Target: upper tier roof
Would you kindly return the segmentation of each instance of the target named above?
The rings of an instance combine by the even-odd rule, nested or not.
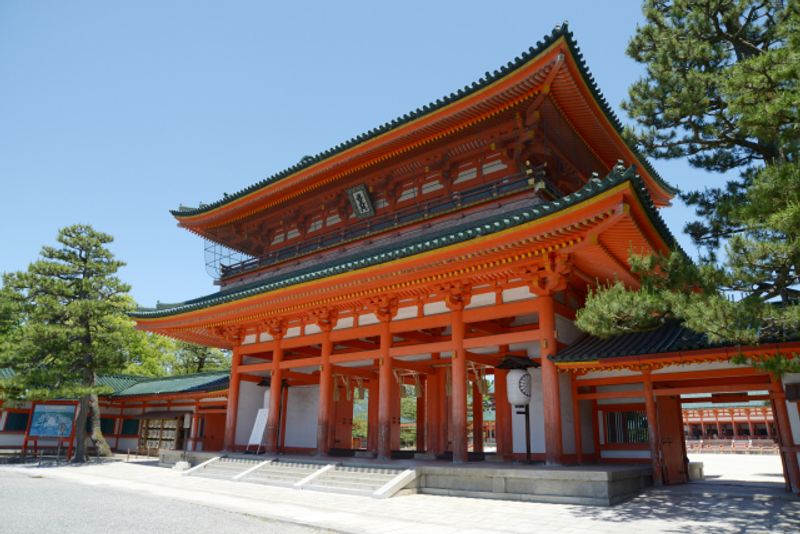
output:
[[[463,108],[476,107],[492,97],[498,102],[509,95],[492,95],[492,90],[526,72],[525,83],[529,83],[535,74],[543,68],[542,59],[553,53],[563,43],[578,74],[588,90],[589,96],[611,127],[609,133],[629,154],[620,154],[632,164],[636,164],[657,205],[664,205],[678,191],[659,176],[647,160],[634,148],[626,144],[621,136],[622,125],[599,90],[566,23],[557,27],[534,47],[530,48],[512,61],[459,90],[313,156],[307,156],[298,163],[233,194],[197,208],[181,208],[170,212],[180,221],[181,225],[202,233],[201,227],[213,226],[242,217],[259,209],[258,204],[273,192],[278,183],[304,179],[311,174],[315,176],[336,164],[341,164],[342,157],[351,158],[374,149],[383,143],[395,142],[392,136],[402,134],[410,139],[410,133],[431,127],[431,122]],[[576,93],[573,87],[561,89],[565,100],[586,101],[580,90]],[[585,114],[588,109],[585,105],[578,113]],[[596,114],[593,107],[589,112]],[[542,90],[550,91],[551,86]]]
[[[207,308],[300,284],[385,263],[479,238],[541,219],[591,199],[623,183],[630,182],[642,205],[664,243],[671,248],[680,248],[653,204],[647,188],[632,166],[627,169],[617,165],[605,179],[594,178],[577,191],[558,199],[514,211],[491,216],[485,219],[464,224],[458,227],[435,231],[427,235],[396,243],[390,246],[366,251],[284,275],[276,276],[218,292],[182,303],[151,309],[140,309],[131,316],[140,320],[172,316]]]

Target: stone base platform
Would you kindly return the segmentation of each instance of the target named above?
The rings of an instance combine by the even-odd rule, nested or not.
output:
[[[426,494],[551,503],[609,506],[622,502],[633,497],[652,484],[651,471],[648,466],[638,465],[547,466],[512,463],[472,463],[457,465],[442,461],[410,460],[397,460],[389,462],[360,458],[322,457],[298,455],[278,455],[281,460],[301,462],[323,466],[332,463],[357,467],[387,467],[416,470],[417,476],[406,489],[415,492]],[[158,458],[161,465],[172,466],[178,461],[185,460],[195,466],[215,456],[224,456],[236,458],[265,459],[273,456],[236,453],[168,451],[162,449]]]

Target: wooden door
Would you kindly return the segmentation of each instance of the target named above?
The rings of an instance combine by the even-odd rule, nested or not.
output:
[[[678,396],[662,396],[657,398],[658,426],[660,446],[662,457],[662,465],[665,484],[680,484],[688,482],[686,456],[680,400]]]
[[[334,402],[334,417],[333,442],[332,447],[339,449],[352,449],[353,420],[353,388],[350,386],[350,398],[348,399],[348,393],[346,388],[341,386],[336,386],[338,389],[338,400]]]
[[[202,416],[204,420],[203,425],[202,447],[204,451],[219,451],[223,449],[224,444],[225,414],[206,414]]]

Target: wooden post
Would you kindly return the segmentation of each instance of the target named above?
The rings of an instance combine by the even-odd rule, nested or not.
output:
[[[649,369],[643,372],[643,379],[646,413],[648,424],[648,435],[652,469],[653,471],[653,482],[655,486],[663,486],[663,476],[660,458],[658,426],[658,421],[653,389],[652,384],[652,378]]]
[[[751,418],[751,411],[752,409],[748,407],[749,408],[744,408],[746,415],[747,423],[748,427],[748,431],[750,439],[753,439],[754,435],[754,430]]]
[[[577,397],[578,391],[577,376],[572,373],[571,378],[572,407],[573,413],[573,427],[575,446],[576,462],[579,464],[583,464],[582,431],[581,424],[580,402]]]
[[[367,445],[367,449],[372,452],[377,454],[378,417],[378,402],[379,396],[378,381],[374,378],[370,378],[367,388],[368,394],[368,416]]]
[[[773,415],[777,430],[781,454],[783,458],[786,472],[786,480],[787,484],[793,493],[800,493],[800,465],[798,465],[798,460],[797,453],[793,439],[786,404],[786,397],[780,377],[771,376],[771,393],[773,408]]]
[[[592,424],[593,446],[595,458],[595,462],[599,463],[601,459],[599,420],[599,409],[597,400],[593,399],[591,402],[592,410]],[[591,392],[597,392],[597,388],[593,387]]]
[[[381,322],[380,339],[379,372],[379,393],[377,450],[379,459],[386,460],[391,459],[392,393],[393,389],[392,384],[393,377],[390,351],[392,342],[392,336],[390,330],[390,317],[384,317]]]
[[[440,435],[439,430],[439,412],[438,408],[440,403],[439,394],[439,386],[438,373],[434,372],[426,377],[425,384],[425,390],[426,400],[425,404],[426,410],[426,431],[427,443],[426,452],[436,454],[440,453],[439,439]],[[434,359],[438,359],[439,354],[433,354]]]
[[[426,380],[424,374],[420,379],[421,381],[422,393],[416,400],[416,451],[426,451],[426,405],[425,390]]]
[[[266,429],[266,438],[265,451],[272,453],[277,452],[278,446],[278,436],[280,428],[280,416],[282,372],[280,365],[283,358],[283,354],[282,339],[284,332],[283,328],[279,327],[271,329],[271,334],[273,338],[272,367],[270,382],[270,387],[269,408]]]
[[[735,419],[735,409],[731,408],[730,411],[731,424],[732,426],[733,438],[734,440],[738,438],[738,432],[737,425]]]
[[[484,448],[483,439],[484,434],[483,423],[483,397],[476,382],[473,382],[472,392],[473,402],[472,410],[473,426],[473,451],[482,453]]]
[[[224,440],[224,451],[235,451],[235,440],[238,406],[240,377],[238,368],[241,363],[241,356],[238,351],[238,348],[234,348],[231,363],[231,375],[228,396]]]
[[[279,440],[279,447],[282,451],[285,447],[286,430],[287,422],[288,400],[289,387],[283,389],[281,407],[281,420]]]
[[[561,463],[562,451],[562,433],[561,410],[559,389],[558,372],[554,362],[547,357],[556,354],[557,345],[555,326],[554,301],[552,295],[548,294],[535,299],[539,304],[539,328],[541,332],[540,350],[541,358],[543,404],[545,431],[545,457],[547,465],[556,465]]]
[[[467,375],[466,355],[463,343],[465,331],[465,325],[463,319],[463,306],[452,306],[450,311],[452,338],[452,349],[451,370],[452,374],[451,401],[452,405],[451,410],[452,433],[453,437],[452,449],[453,455],[453,463],[463,463],[468,461],[467,428],[467,393],[466,389]]]
[[[496,369],[494,371],[494,398],[496,413],[495,412],[496,424],[496,439],[497,453],[499,457],[505,459],[509,457],[513,454],[513,447],[511,427],[511,407],[508,401],[506,378],[508,373],[507,369]]]
[[[332,350],[332,343],[330,337],[330,324],[320,324],[323,334],[323,340],[321,346],[321,367],[319,393],[320,393],[318,414],[317,431],[317,455],[322,456],[327,455],[330,449],[330,429],[333,416],[332,396],[333,380],[332,366],[330,362],[330,357]]]

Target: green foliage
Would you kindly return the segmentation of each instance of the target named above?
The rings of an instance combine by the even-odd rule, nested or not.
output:
[[[230,354],[220,349],[178,341],[176,344],[174,355],[174,362],[171,369],[171,374],[189,374],[207,371],[226,370],[230,368]]]
[[[634,292],[617,283],[592,291],[576,322],[580,328],[601,336],[650,329],[669,319],[680,320],[691,329],[708,334],[710,341],[748,344],[792,338],[800,335],[800,270],[800,73],[800,6],[797,0],[646,0],[643,8],[648,23],[638,29],[628,48],[629,55],[646,66],[646,76],[632,85],[624,107],[641,127],[626,134],[650,155],[659,158],[687,157],[694,166],[715,172],[739,171],[739,176],[716,188],[686,193],[683,200],[694,206],[700,219],[687,225],[686,230],[705,252],[698,267],[677,251],[667,257],[632,258],[633,269],[642,277],[642,287]],[[783,356],[768,364],[776,373],[800,367]]]
[[[119,371],[125,365],[125,353],[120,350],[132,325],[127,313],[133,309],[133,302],[127,294],[130,288],[114,275],[122,265],[106,247],[113,240],[111,236],[98,232],[86,225],[75,225],[60,230],[57,237],[58,247],[43,246],[39,259],[30,265],[27,271],[6,274],[3,278],[3,295],[20,321],[4,337],[7,348],[0,357],[0,366],[9,367],[16,371],[13,378],[0,384],[3,398],[15,400],[65,398],[80,398],[80,406],[76,434],[76,460],[83,461],[85,454],[85,431],[88,410],[92,411],[93,440],[102,452],[111,452],[100,433],[97,394],[106,391],[96,383],[97,375]]]

